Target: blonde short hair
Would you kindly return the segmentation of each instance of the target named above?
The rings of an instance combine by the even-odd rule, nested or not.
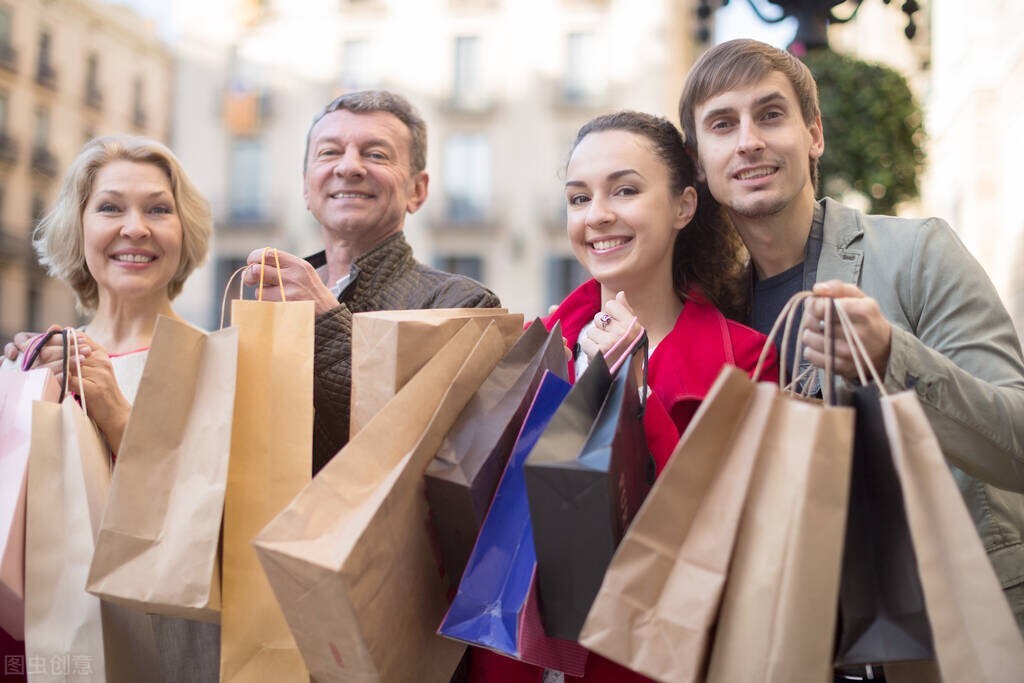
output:
[[[98,304],[98,287],[85,262],[82,216],[98,171],[108,163],[121,160],[152,164],[167,175],[183,232],[181,259],[177,269],[168,286],[168,296],[172,299],[180,293],[186,279],[206,259],[212,230],[212,221],[209,203],[188,178],[176,156],[163,143],[140,136],[114,135],[95,138],[87,143],[66,172],[55,205],[33,231],[33,245],[40,261],[51,276],[67,283],[75,293],[79,310],[85,313],[93,312]]]

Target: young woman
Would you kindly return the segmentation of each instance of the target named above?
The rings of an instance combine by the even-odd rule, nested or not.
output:
[[[577,377],[597,352],[607,353],[621,337],[634,338],[643,326],[649,338],[648,397],[645,425],[648,441],[660,472],[684,430],[724,364],[732,364],[752,373],[766,337],[725,316],[743,316],[749,287],[740,240],[710,196],[697,192],[697,172],[677,129],[668,120],[642,113],[626,111],[595,118],[579,130],[566,169],[567,231],[575,256],[593,277],[571,293],[544,322],[549,329],[559,320],[573,356],[573,369]],[[471,681],[538,682],[560,681],[563,676],[482,650],[472,651]],[[564,680],[623,682],[648,680],[592,653],[582,679],[566,676]],[[778,378],[774,352],[762,378]],[[611,351],[613,358],[626,343]]]

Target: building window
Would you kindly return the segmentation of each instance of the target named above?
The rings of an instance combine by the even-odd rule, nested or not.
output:
[[[548,285],[547,290],[548,304],[556,304],[560,302],[571,292],[590,277],[589,273],[582,266],[573,256],[551,256],[548,263]]]
[[[42,85],[52,88],[56,87],[56,72],[53,65],[52,58],[52,41],[51,34],[47,31],[42,31],[39,36],[38,47],[38,56],[36,80]]]
[[[102,94],[99,87],[99,59],[97,53],[93,53],[88,56],[86,66],[86,73],[84,99],[87,105],[98,109],[102,104]]]
[[[481,39],[477,36],[459,36],[455,38],[452,104],[457,107],[472,108],[483,106],[486,101],[481,74]]]
[[[457,134],[449,137],[445,145],[443,161],[443,182],[446,201],[446,218],[453,223],[466,223],[481,222],[487,219],[487,209],[491,193],[491,156],[489,143],[485,136],[480,134]]]
[[[146,114],[144,104],[144,83],[142,77],[138,77],[133,81],[132,90],[132,100],[133,104],[132,113],[132,123],[137,128],[144,128],[146,125]]]
[[[577,32],[568,34],[567,43],[566,64],[564,77],[563,96],[566,103],[574,105],[590,105],[599,102],[604,90],[604,80],[601,56],[596,35],[590,32]]]
[[[252,223],[261,222],[264,218],[262,178],[263,154],[262,140],[251,138],[238,138],[233,141],[230,152],[229,201],[230,220],[234,223]]]
[[[32,142],[32,156],[31,163],[34,170],[43,175],[51,177],[55,176],[57,172],[57,161],[50,150],[50,114],[48,109],[44,107],[36,108]]]
[[[12,32],[12,13],[10,7],[5,4],[0,4],[0,66],[13,71],[16,66],[16,53],[13,48],[11,40]]]
[[[33,136],[33,145],[35,149],[47,149],[49,145],[50,119],[50,114],[48,109],[44,107],[40,107],[35,110]]]
[[[8,94],[5,90],[0,90],[0,160],[11,162],[15,162],[17,155],[17,151],[15,141],[7,134],[8,124]]]
[[[371,54],[372,46],[370,40],[360,39],[354,39],[343,42],[342,53],[341,85],[344,90],[362,90],[374,87],[376,79],[373,70],[374,61]]]
[[[483,261],[480,256],[472,255],[440,255],[434,258],[435,267],[443,271],[466,276],[478,281],[483,281]]]

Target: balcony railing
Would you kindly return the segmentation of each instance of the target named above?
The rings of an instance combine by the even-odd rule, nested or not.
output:
[[[58,167],[58,163],[56,158],[47,148],[38,146],[33,149],[31,163],[33,170],[40,174],[51,178],[57,176]]]

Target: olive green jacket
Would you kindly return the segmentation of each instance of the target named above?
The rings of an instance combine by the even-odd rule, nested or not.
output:
[[[877,300],[882,312],[893,326],[891,348],[884,382],[889,391],[915,390],[947,458],[992,563],[1020,623],[1024,629],[1024,431],[1024,359],[1014,326],[989,278],[946,223],[936,218],[916,220],[867,215],[826,198],[823,243],[816,276],[818,282],[837,279],[857,285],[865,294]]]

